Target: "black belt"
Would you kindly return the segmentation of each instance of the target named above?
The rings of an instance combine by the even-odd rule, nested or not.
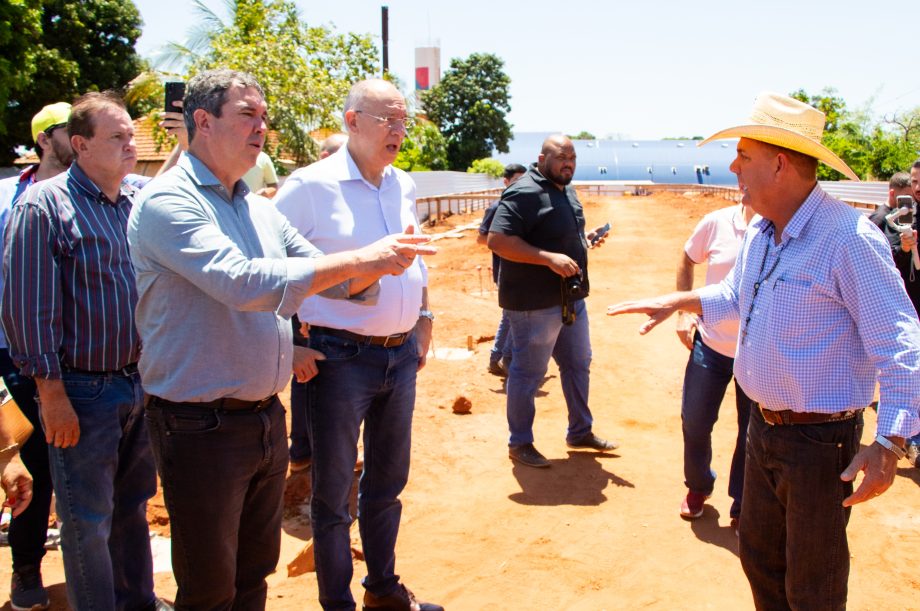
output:
[[[151,395],[148,402],[163,407],[189,407],[214,410],[261,412],[273,404],[278,395],[273,395],[264,399],[256,401],[250,401],[231,398],[223,398],[205,402],[175,402]]]
[[[862,413],[863,409],[856,409],[848,410],[832,413],[798,412],[791,410],[772,410],[765,408],[758,403],[755,403],[766,422],[771,425],[819,424],[843,421],[853,419]]]
[[[74,373],[84,375],[94,375],[99,376],[118,375],[126,377],[132,376],[138,373],[138,368],[137,363],[131,363],[119,369],[104,371],[95,371],[87,370],[71,367],[67,365],[62,365],[61,368],[63,372]]]
[[[309,331],[350,340],[360,343],[388,348],[401,346],[409,337],[412,331],[384,336],[369,336],[357,334],[346,330],[316,326],[311,326]]]

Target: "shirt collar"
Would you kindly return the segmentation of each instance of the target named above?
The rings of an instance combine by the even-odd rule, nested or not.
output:
[[[19,183],[32,184],[35,180],[35,176],[39,167],[39,164],[35,164],[28,167],[21,172],[19,176]]]
[[[784,230],[784,234],[792,238],[797,238],[811,218],[815,215],[820,205],[826,197],[825,193],[817,183],[814,188],[796,211]]]
[[[744,215],[743,206],[739,203],[732,216],[732,222],[736,231],[743,232],[746,230],[747,225],[744,219]]]
[[[74,161],[68,169],[67,173],[69,181],[71,181],[90,198],[95,201],[105,205],[118,205],[121,199],[136,192],[134,188],[129,185],[122,184],[119,189],[119,195],[116,202],[112,202],[92,180],[88,176],[80,167],[77,161]]]
[[[822,202],[828,197],[818,183],[798,208],[784,229],[781,240],[788,236],[790,238],[797,238],[807,224],[817,211]],[[762,233],[773,227],[773,222],[765,218],[761,218],[752,224]]]
[[[361,180],[375,189],[379,189],[370,183],[364,178],[345,144],[335,153],[329,157],[327,163],[330,164],[330,172],[332,179],[341,182],[352,180]],[[379,190],[384,190],[395,176],[395,172],[392,165],[387,165],[384,171]]]
[[[188,151],[184,151],[177,162],[176,165],[185,171],[185,172],[193,182],[200,186],[213,187],[223,187],[222,183],[213,173],[204,162],[200,160]],[[244,196],[250,192],[249,188],[241,178],[236,181],[234,188],[234,194]]]

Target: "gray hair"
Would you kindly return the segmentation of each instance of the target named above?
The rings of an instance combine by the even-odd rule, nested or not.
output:
[[[249,73],[227,69],[216,69],[203,72],[193,77],[188,83],[183,108],[184,121],[187,129],[189,143],[193,140],[196,129],[194,119],[194,114],[197,109],[202,109],[216,117],[221,117],[222,107],[226,101],[228,90],[233,87],[254,88],[264,99],[264,92],[256,79]]]

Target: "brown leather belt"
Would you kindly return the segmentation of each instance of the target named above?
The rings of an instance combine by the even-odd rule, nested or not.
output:
[[[311,325],[310,330],[311,334],[316,333],[324,334],[350,340],[359,343],[389,348],[401,346],[410,336],[411,332],[400,333],[387,336],[367,336],[358,334],[345,330]]]
[[[831,413],[801,412],[796,412],[792,410],[772,410],[765,408],[758,403],[755,403],[766,422],[771,425],[781,425],[817,424],[843,421],[853,419],[862,413],[863,409],[855,409]]]
[[[250,401],[231,398],[223,398],[205,402],[175,402],[151,395],[148,402],[163,407],[189,407],[214,410],[260,412],[269,407],[276,399],[278,395],[273,395],[264,399],[256,401]]]

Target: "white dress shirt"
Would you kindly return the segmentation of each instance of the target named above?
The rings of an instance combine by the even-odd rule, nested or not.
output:
[[[416,214],[414,181],[402,170],[387,165],[379,188],[364,179],[347,149],[344,145],[338,152],[325,159],[298,170],[288,177],[274,200],[277,208],[301,234],[324,253],[333,253],[363,247],[389,234],[402,233],[409,226],[415,226],[415,233],[421,233]],[[298,311],[299,319],[312,325],[341,329],[364,335],[384,336],[413,329],[418,319],[422,300],[422,290],[427,284],[427,271],[420,257],[399,276],[383,276],[380,280],[380,290],[376,305],[371,306],[314,296],[305,300]]]

